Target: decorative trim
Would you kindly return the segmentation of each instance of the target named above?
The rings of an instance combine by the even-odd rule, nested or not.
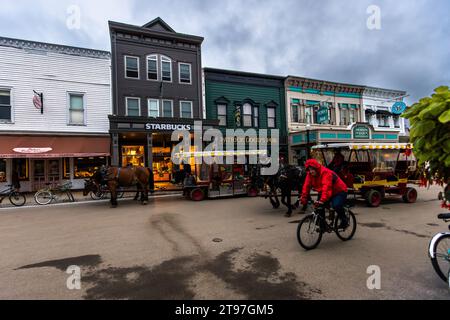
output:
[[[0,37],[0,46],[9,47],[26,50],[34,50],[50,52],[79,56],[102,59],[111,59],[111,53],[106,51],[76,47],[54,44],[39,42],[17,39],[12,38]]]

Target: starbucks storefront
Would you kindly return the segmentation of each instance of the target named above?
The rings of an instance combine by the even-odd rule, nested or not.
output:
[[[194,119],[181,119],[169,118],[147,119],[139,117],[128,117],[110,116],[111,151],[111,161],[112,165],[125,167],[128,166],[139,166],[152,168],[155,190],[167,190],[180,188],[173,183],[177,181],[177,173],[181,170],[186,169],[184,165],[175,165],[171,159],[173,147],[179,143],[171,141],[173,131],[178,130],[186,130],[191,132],[191,152],[201,151],[194,148]],[[203,130],[216,127],[218,120],[201,120],[203,124]],[[190,167],[195,168],[193,162]]]

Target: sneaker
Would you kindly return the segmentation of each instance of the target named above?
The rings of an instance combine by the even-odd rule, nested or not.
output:
[[[339,225],[338,229],[345,229],[349,227],[349,223],[347,219],[343,220],[342,219]]]

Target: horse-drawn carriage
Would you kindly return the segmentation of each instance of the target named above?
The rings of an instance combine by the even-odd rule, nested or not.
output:
[[[322,145],[313,147],[313,157],[324,165],[328,167],[332,164],[337,156],[345,160],[336,168],[331,168],[339,175],[349,188],[349,193],[361,196],[365,199],[368,205],[372,207],[378,207],[387,194],[392,194],[402,196],[404,202],[409,203],[414,203],[417,198],[417,190],[410,186],[417,178],[417,162],[412,152],[413,148],[412,144],[393,143],[395,144],[382,144],[370,143],[366,144],[356,143],[338,143],[334,144]]]
[[[209,164],[204,163],[195,165],[195,169],[193,173],[188,174],[184,182],[183,191],[184,195],[189,199],[195,201],[201,201],[208,198],[216,198],[238,196],[246,195],[252,197],[258,196],[259,190],[255,177],[255,166],[247,164],[238,164],[235,160],[235,164],[219,164],[215,163]],[[262,151],[231,151],[229,152],[216,151],[212,152],[194,152],[179,154],[175,154],[175,156],[188,158],[209,156],[213,158],[227,156],[245,156],[262,154]]]

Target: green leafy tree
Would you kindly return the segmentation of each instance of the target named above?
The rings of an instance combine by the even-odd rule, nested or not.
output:
[[[410,107],[402,116],[410,120],[411,126],[410,136],[411,141],[414,145],[414,153],[418,160],[420,165],[424,165],[424,178],[431,184],[435,181],[441,185],[447,184],[446,190],[449,191],[450,175],[450,91],[448,86],[441,86],[435,90],[431,97],[425,97]],[[450,197],[446,197],[449,201]]]

